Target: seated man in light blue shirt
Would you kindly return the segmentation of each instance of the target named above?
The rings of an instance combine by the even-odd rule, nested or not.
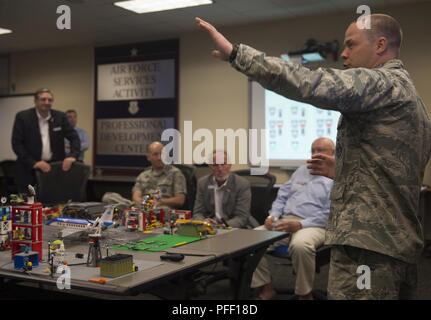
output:
[[[84,158],[84,153],[89,147],[90,146],[88,134],[87,135],[86,131],[78,127],[77,126],[77,113],[75,110],[71,109],[66,111],[66,115],[70,124],[75,130],[77,132],[81,142],[81,150],[78,156],[77,161],[83,162]],[[70,146],[69,142],[66,138],[65,141],[65,152],[67,156],[70,152]]]
[[[307,166],[303,165],[292,174],[291,179],[280,188],[277,197],[272,206],[270,213],[263,226],[256,228],[262,230],[272,230],[290,232],[291,236],[273,245],[289,245],[289,252],[296,275],[295,293],[301,299],[312,299],[312,292],[315,270],[315,253],[317,248],[324,244],[325,231],[330,209],[330,194],[334,180],[329,178],[310,174]],[[253,275],[252,288],[261,288],[259,298],[264,299],[271,299],[275,294],[271,280],[271,270],[264,256],[259,263]],[[312,144],[312,155],[323,154],[333,157],[335,148],[334,143],[329,138],[318,138]]]

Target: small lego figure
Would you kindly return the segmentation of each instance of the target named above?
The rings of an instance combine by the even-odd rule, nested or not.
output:
[[[25,228],[24,231],[24,239],[26,240],[30,240],[32,239],[31,234],[31,229],[29,228]]]
[[[47,273],[48,271],[52,277],[55,273],[55,271],[60,264],[66,264],[66,261],[64,260],[65,252],[65,248],[64,243],[63,241],[58,239],[59,240],[55,240],[52,242],[48,242],[48,261],[49,269],[47,269]]]
[[[50,245],[50,252],[56,256],[64,256],[65,250],[64,242],[61,240],[54,240]]]
[[[26,272],[28,272],[32,270],[33,266],[32,262],[27,259],[26,260],[24,264],[23,269]]]
[[[23,240],[24,238],[24,236],[21,230],[22,229],[17,229],[13,231],[13,239],[16,240]]]
[[[142,205],[142,209],[144,212],[148,212],[153,209],[154,205],[155,205],[154,201],[151,196],[150,194],[146,194],[145,196],[144,194]]]
[[[148,212],[152,211],[156,207],[158,202],[161,198],[161,194],[159,189],[155,190],[157,191],[144,195],[141,207],[144,212]]]

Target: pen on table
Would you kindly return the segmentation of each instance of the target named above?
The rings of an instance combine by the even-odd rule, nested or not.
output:
[[[182,242],[175,244],[174,247],[182,245],[187,244],[187,242]]]

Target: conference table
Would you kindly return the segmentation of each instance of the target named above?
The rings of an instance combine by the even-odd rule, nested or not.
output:
[[[92,277],[97,277],[99,273],[99,268],[92,268],[84,266],[74,266],[73,261],[67,261],[70,265],[70,289],[61,290],[57,289],[57,278],[45,273],[43,264],[28,273],[13,269],[10,251],[0,252],[0,280],[5,281],[28,282],[38,283],[39,287],[75,294],[79,292],[87,292],[119,296],[132,296],[147,292],[161,284],[167,281],[183,279],[201,269],[222,262],[230,266],[229,276],[231,283],[233,299],[248,299],[250,295],[250,286],[252,275],[260,259],[264,254],[269,245],[287,236],[285,232],[251,230],[243,229],[223,230],[216,235],[197,241],[166,250],[167,252],[180,253],[186,257],[180,262],[161,260],[160,256],[166,252],[116,251],[112,249],[110,253],[123,253],[132,254],[135,264],[139,266],[139,271],[116,278],[111,279],[104,284],[87,281]],[[71,253],[71,260],[75,259],[76,253],[81,253],[85,256],[88,252],[88,243],[80,241],[66,244],[66,251]],[[53,236],[45,235],[48,228],[44,227],[44,238],[48,239]],[[128,231],[115,231],[124,236]],[[44,261],[48,252],[44,251]],[[102,248],[102,257],[105,252]]]

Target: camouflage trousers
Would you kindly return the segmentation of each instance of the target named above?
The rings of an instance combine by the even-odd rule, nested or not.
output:
[[[388,299],[415,299],[417,280],[417,265],[407,263],[379,253],[355,247],[339,245],[331,248],[331,255],[328,284],[328,299],[375,299],[379,300]]]

